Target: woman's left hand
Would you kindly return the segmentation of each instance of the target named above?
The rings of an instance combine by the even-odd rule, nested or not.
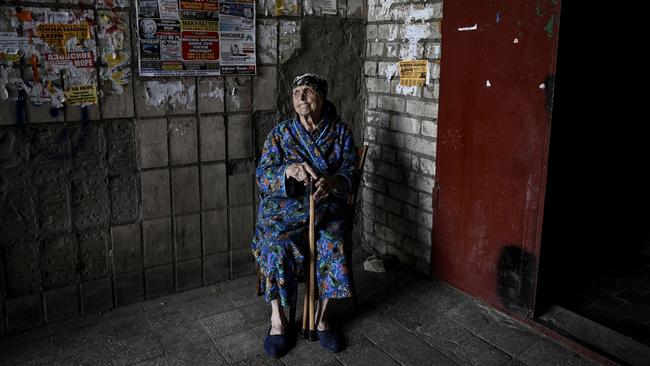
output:
[[[325,198],[327,198],[336,185],[337,179],[335,176],[322,176],[317,180],[315,184],[316,190],[314,194],[315,200],[319,200]]]

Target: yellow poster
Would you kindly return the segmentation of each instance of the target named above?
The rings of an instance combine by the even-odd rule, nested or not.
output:
[[[428,64],[427,60],[409,60],[405,61],[399,61],[400,81],[400,86],[416,86],[421,87],[425,85],[428,71]]]
[[[90,30],[87,23],[80,24],[39,24],[37,36],[47,43],[65,50],[65,45],[68,40],[75,37],[80,41],[90,38]]]
[[[89,84],[87,85],[75,85],[67,87],[64,92],[65,96],[65,102],[69,105],[78,105],[97,104],[97,93],[95,84]]]

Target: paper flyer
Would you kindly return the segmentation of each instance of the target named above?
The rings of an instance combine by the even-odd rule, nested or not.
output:
[[[405,61],[399,61],[400,83],[401,86],[416,86],[421,87],[426,84],[426,80],[428,69],[428,64],[427,60],[409,60]]]
[[[206,0],[139,0],[137,4],[137,16],[139,57],[139,71],[141,76],[211,76],[225,74],[255,74],[256,69],[255,40],[255,2],[251,0],[234,0],[230,1]]]

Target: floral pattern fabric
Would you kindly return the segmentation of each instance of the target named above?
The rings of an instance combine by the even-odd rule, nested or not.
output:
[[[267,137],[256,173],[258,186],[262,195],[252,245],[259,276],[259,293],[264,294],[266,301],[280,299],[281,305],[286,308],[295,303],[298,282],[303,279],[307,271],[308,258],[309,194],[308,188],[291,178],[285,178],[285,171],[290,164],[307,162],[321,175],[340,175],[347,179],[349,189],[356,180],[357,166],[353,137],[350,128],[338,119],[325,118],[321,123],[318,136],[311,136],[297,119],[286,120],[275,127]],[[333,194],[317,202],[315,208],[316,248],[316,280],[320,298],[342,298],[351,296],[347,265],[344,250],[348,223],[346,219],[346,191],[338,195]]]

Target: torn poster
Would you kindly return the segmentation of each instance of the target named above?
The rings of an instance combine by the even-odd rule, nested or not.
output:
[[[327,14],[337,15],[337,4],[336,0],[305,0],[304,5],[305,13],[310,15],[314,14],[318,15]]]
[[[100,55],[100,75],[102,80],[106,83],[110,85],[110,88],[102,88],[103,92],[120,95],[123,93],[123,86],[129,82],[131,74],[130,47],[130,41],[127,36],[128,34],[128,13],[103,10],[98,10],[98,43]]]
[[[19,50],[14,59],[22,58],[27,67],[23,69],[22,80],[18,79],[12,81],[16,88],[24,92],[31,103],[36,106],[48,103],[54,108],[61,108],[66,101],[66,92],[80,105],[97,103],[96,91],[94,97],[78,98],[79,93],[73,90],[79,86],[96,90],[97,81],[96,64],[97,52],[95,38],[95,14],[93,10],[83,9],[57,9],[24,7],[22,8],[5,8],[0,11],[1,15],[16,31],[16,36],[11,32],[6,32],[4,38],[9,39],[5,44],[11,42],[18,45]]]
[[[408,60],[399,62],[400,80],[400,86],[414,86],[423,87],[426,83],[427,76],[428,70],[428,64],[427,60]]]
[[[139,42],[139,70],[141,76],[197,76],[220,75],[219,52],[219,16],[217,0],[139,0],[136,11]]]
[[[22,37],[18,36],[17,32],[0,32],[0,64],[6,64],[10,65],[14,63],[19,61],[22,56],[23,51],[29,44],[29,37]]]
[[[239,1],[228,2],[222,1],[219,6],[220,10],[221,74],[256,74],[256,53],[255,30],[255,3],[251,0],[239,0]]]

